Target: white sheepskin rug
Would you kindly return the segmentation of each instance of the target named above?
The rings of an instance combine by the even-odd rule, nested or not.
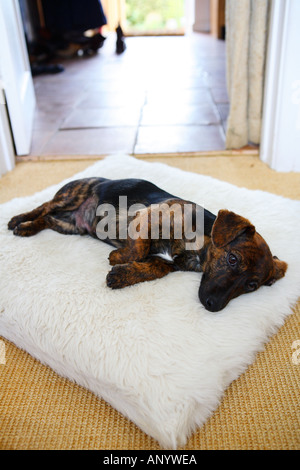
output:
[[[120,155],[106,158],[73,177],[30,197],[15,199],[0,206],[0,268],[1,274],[0,297],[0,334],[55,370],[59,374],[84,386],[103,398],[166,448],[174,448],[184,445],[190,433],[203,424],[219,404],[226,387],[252,363],[256,354],[283,323],[300,294],[300,255],[299,244],[300,222],[300,203],[264,192],[241,189],[209,177],[189,173],[160,164],[143,162],[128,156]],[[289,264],[286,276],[271,287],[262,287],[256,292],[233,299],[224,310],[216,314],[209,313],[199,302],[198,295],[201,274],[182,272],[171,273],[163,279],[140,284],[120,290],[111,290],[106,285],[106,275],[110,268],[108,261],[110,247],[104,243],[87,236],[64,236],[48,229],[30,238],[15,237],[7,228],[7,223],[12,216],[32,209],[51,198],[64,183],[73,179],[91,176],[113,178],[139,177],[149,180],[175,195],[197,202],[216,214],[220,208],[227,208],[249,219],[270,246],[272,253]]]

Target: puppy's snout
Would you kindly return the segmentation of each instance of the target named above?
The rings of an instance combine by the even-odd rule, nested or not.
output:
[[[200,301],[207,311],[212,312],[217,312],[223,309],[225,305],[222,302],[218,297],[218,296],[211,292],[204,291],[207,289],[201,289],[200,285],[199,292],[199,299]]]
[[[213,295],[203,295],[203,294],[200,289],[199,293],[199,297],[200,301],[207,311],[214,312],[219,310],[219,308],[217,308],[217,303]]]

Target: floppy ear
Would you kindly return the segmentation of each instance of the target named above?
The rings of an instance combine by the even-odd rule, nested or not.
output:
[[[225,246],[246,231],[251,235],[255,233],[255,227],[246,219],[238,215],[233,212],[226,210],[220,210],[212,228],[211,236],[213,244],[217,247],[220,248]]]
[[[270,286],[274,284],[275,282],[283,277],[284,277],[285,273],[287,269],[288,265],[286,262],[280,260],[275,256],[273,256],[273,262],[274,260],[273,269],[273,274],[271,278],[265,283],[265,285]]]

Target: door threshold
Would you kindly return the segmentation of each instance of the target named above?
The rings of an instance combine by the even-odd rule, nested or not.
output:
[[[232,150],[188,152],[166,153],[163,152],[159,153],[153,153],[133,154],[126,152],[121,152],[139,159],[148,158],[160,158],[158,157],[168,158],[201,157],[207,157],[211,156],[215,157],[246,156],[259,156],[259,148],[247,146],[241,149]],[[16,156],[16,163],[22,162],[47,161],[58,161],[81,160],[89,160],[93,161],[105,158],[111,154],[83,155],[34,155]]]

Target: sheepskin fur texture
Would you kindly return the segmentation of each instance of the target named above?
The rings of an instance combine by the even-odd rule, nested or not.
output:
[[[247,190],[209,177],[186,172],[157,163],[147,163],[125,155],[116,155],[97,162],[82,173],[29,197],[15,199],[0,206],[0,269],[1,273],[0,296],[0,335],[10,340],[61,375],[87,388],[104,399],[157,441],[164,448],[176,448],[185,444],[190,433],[203,424],[218,406],[225,390],[231,382],[239,377],[253,361],[257,352],[262,350],[268,340],[284,322],[299,297],[300,265],[299,235],[300,231],[300,203],[264,192]],[[89,236],[63,235],[47,229],[30,238],[16,237],[6,226],[12,216],[27,211],[52,198],[58,189],[69,180],[90,176],[101,176],[114,179],[132,177],[143,178],[180,197],[199,203],[215,214],[222,208],[231,210],[249,219],[268,243],[273,254],[290,264],[285,277],[270,287],[262,287],[256,292],[233,299],[224,310],[216,314],[206,311],[199,301],[198,294],[201,274],[189,272],[174,272],[162,279],[139,284],[119,290],[112,290],[106,286],[106,275],[110,268],[108,258],[111,247]]]

